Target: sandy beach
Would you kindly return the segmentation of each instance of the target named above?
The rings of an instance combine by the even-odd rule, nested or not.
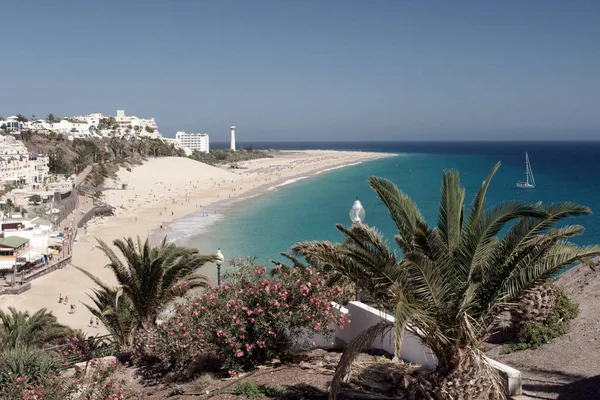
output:
[[[274,157],[239,163],[244,169],[233,169],[209,166],[187,158],[163,158],[151,159],[129,171],[121,169],[116,181],[108,182],[107,187],[119,187],[126,183],[128,188],[105,191],[105,201],[116,208],[116,216],[89,222],[87,231],[80,229],[73,250],[73,264],[89,271],[108,283],[115,283],[112,272],[104,267],[108,260],[101,251],[94,246],[97,237],[109,243],[116,238],[140,236],[144,239],[161,228],[168,237],[170,222],[220,202],[242,198],[250,193],[254,194],[266,191],[271,187],[287,182],[295,177],[316,175],[321,172],[379,158],[390,156],[390,154],[358,152],[316,151],[277,152]],[[103,327],[89,327],[91,315],[81,302],[89,302],[88,296],[94,283],[70,265],[65,268],[42,277],[32,282],[31,290],[16,296],[0,295],[0,309],[11,307],[32,312],[44,307],[53,312],[60,322],[81,330],[90,335],[107,333]],[[60,293],[69,297],[69,303],[76,303],[76,313],[70,314],[68,305],[58,303]],[[200,270],[211,277],[210,272]]]

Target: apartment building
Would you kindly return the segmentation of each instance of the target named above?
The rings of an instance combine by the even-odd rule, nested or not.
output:
[[[46,155],[28,153],[27,149],[21,142],[10,136],[0,136],[0,182],[8,182],[15,185],[22,184],[28,185],[29,184],[43,183],[46,179],[49,173],[49,159]]]
[[[188,149],[192,151],[196,151],[208,153],[209,151],[209,135],[206,133],[188,133],[181,131],[176,133],[175,139],[179,144],[180,146]]]

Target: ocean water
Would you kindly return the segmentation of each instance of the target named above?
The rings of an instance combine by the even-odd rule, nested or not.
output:
[[[600,142],[454,142],[450,143],[428,142],[321,143],[254,143],[254,148],[268,148],[293,150],[310,149],[358,150],[397,153],[398,156],[364,163],[300,178],[275,187],[263,194],[226,206],[213,209],[206,218],[194,215],[173,224],[173,236],[184,244],[196,247],[205,252],[214,252],[219,246],[226,258],[257,256],[259,261],[268,265],[270,260],[282,260],[278,253],[284,252],[297,241],[312,240],[341,241],[341,236],[335,228],[336,223],[351,225],[348,214],[355,198],[359,197],[366,211],[366,223],[376,227],[387,237],[393,249],[394,226],[387,211],[366,183],[368,176],[375,175],[390,179],[414,200],[429,223],[436,224],[442,170],[457,169],[461,172],[461,182],[467,191],[467,206],[495,163],[500,160],[503,164],[495,177],[488,194],[488,206],[514,199],[533,203],[541,201],[545,204],[562,201],[574,201],[588,206],[598,214],[570,220],[586,227],[586,234],[573,240],[580,245],[600,243]],[[529,155],[537,185],[535,189],[517,189],[514,182],[525,179],[525,150]]]

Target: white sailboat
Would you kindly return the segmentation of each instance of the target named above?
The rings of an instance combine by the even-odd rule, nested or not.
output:
[[[526,154],[526,181],[524,182],[517,182],[516,185],[519,188],[535,188],[535,181],[531,167],[527,151]]]

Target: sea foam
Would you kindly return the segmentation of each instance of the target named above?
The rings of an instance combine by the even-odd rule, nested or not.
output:
[[[357,162],[355,163],[345,164],[329,168],[316,172],[314,175],[320,175],[321,173],[335,170],[347,167],[361,164],[363,162]]]
[[[199,211],[183,218],[173,221],[168,225],[171,230],[170,232],[166,232],[156,231],[156,235],[168,235],[169,241],[178,242],[182,241],[189,237],[202,233],[208,228],[224,218],[223,214],[215,214],[214,211]]]
[[[274,186],[267,189],[269,191],[275,190],[280,187],[286,186],[288,185],[304,179],[308,178],[308,176],[301,176],[291,179],[287,180],[280,184]]]

